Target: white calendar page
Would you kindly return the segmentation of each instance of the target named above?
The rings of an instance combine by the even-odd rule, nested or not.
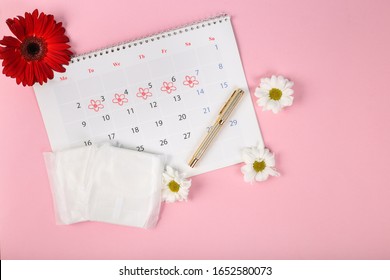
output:
[[[56,73],[54,79],[42,86],[34,86],[36,95],[53,151],[80,146],[86,146],[109,141],[137,150],[167,155],[167,164],[186,172],[188,177],[241,162],[241,148],[263,143],[241,62],[229,15],[219,17],[138,40],[73,58],[65,73]],[[235,88],[242,88],[245,92],[244,97],[207,152],[194,169],[190,168],[187,163],[219,113],[220,109]]]

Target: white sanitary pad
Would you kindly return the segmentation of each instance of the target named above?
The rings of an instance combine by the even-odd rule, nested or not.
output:
[[[98,221],[145,228],[153,227],[157,222],[159,213],[161,197],[161,181],[163,169],[163,164],[160,156],[152,154],[114,147],[107,144],[100,147],[93,146],[78,148],[52,153],[44,153],[44,155],[54,199],[57,223],[62,224],[70,224],[85,221]]]

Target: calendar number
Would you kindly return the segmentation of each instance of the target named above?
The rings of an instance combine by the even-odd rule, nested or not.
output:
[[[145,146],[141,145],[136,147],[137,151],[141,152],[144,151],[144,147]]]
[[[185,132],[187,133],[183,133],[184,139],[189,139],[190,137],[190,132]]]
[[[108,134],[108,136],[109,140],[113,140],[115,137],[115,133],[112,133]]]
[[[134,114],[134,109],[133,108],[129,108],[128,110],[127,108],[127,113],[130,114]]]
[[[220,83],[221,88],[227,88],[228,87],[228,83],[226,82],[222,82],[224,83]]]
[[[175,95],[177,96],[173,96],[175,102],[181,101],[181,96],[179,95]]]
[[[172,82],[176,82],[176,79],[173,75],[171,79]]]
[[[236,126],[237,124],[237,120],[230,120],[230,126]]]
[[[129,90],[125,89],[124,94],[128,95],[128,91]]]
[[[152,83],[150,81],[148,84],[149,89],[153,88],[152,87]]]
[[[92,145],[92,141],[90,140],[86,140],[88,141],[84,141],[84,145],[87,146],[88,146]]]
[[[196,68],[195,72],[198,77],[199,74],[199,70],[197,69]]]
[[[151,108],[156,108],[157,106],[157,102],[155,101],[151,102],[149,104]]]
[[[139,133],[139,128],[138,127],[135,127],[131,128],[132,133]]]
[[[200,95],[205,93],[204,89],[197,89],[197,94]]]
[[[85,128],[87,124],[84,120],[82,123],[83,128],[84,126]]]
[[[78,109],[81,108],[81,104],[79,103],[77,103],[77,107]]]
[[[103,102],[105,101],[105,97],[103,96],[101,96],[102,103]]]
[[[221,63],[218,65],[219,69],[223,69],[223,64]]]
[[[204,109],[203,107],[203,113],[205,114],[210,113],[210,108],[209,107],[205,107]]]
[[[180,114],[178,115],[179,121],[181,121],[186,119],[186,114]]]
[[[159,121],[155,121],[156,126],[159,127],[163,125],[163,121],[161,120],[157,120]]]
[[[109,121],[110,119],[110,115],[104,115],[102,116],[103,120],[104,121]]]
[[[162,139],[164,140],[160,140],[160,146],[164,146],[168,144],[168,143],[167,139]]]

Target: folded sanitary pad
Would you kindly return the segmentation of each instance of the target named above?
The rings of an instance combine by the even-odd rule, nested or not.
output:
[[[53,194],[57,220],[58,224],[70,224],[85,221],[97,221],[146,228],[154,227],[157,222],[159,213],[161,197],[161,182],[163,167],[161,157],[157,155],[120,148],[106,144],[99,147],[91,146],[44,154],[47,169]]]

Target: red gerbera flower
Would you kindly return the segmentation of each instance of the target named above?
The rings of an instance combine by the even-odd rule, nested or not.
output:
[[[40,15],[37,9],[31,13],[25,13],[25,17],[19,16],[17,18],[9,19],[6,22],[12,32],[17,37],[5,36],[0,40],[0,44],[5,46],[0,46],[0,59],[3,59],[2,65],[3,67],[3,74],[16,79],[17,84],[21,84],[31,86],[36,82],[42,85],[48,79],[52,79],[54,75],[53,71],[62,72],[66,71],[63,65],[68,65],[72,54],[67,43],[69,41],[68,37],[64,35],[65,31],[61,22],[57,23],[54,19],[54,15],[47,15],[41,12]]]

